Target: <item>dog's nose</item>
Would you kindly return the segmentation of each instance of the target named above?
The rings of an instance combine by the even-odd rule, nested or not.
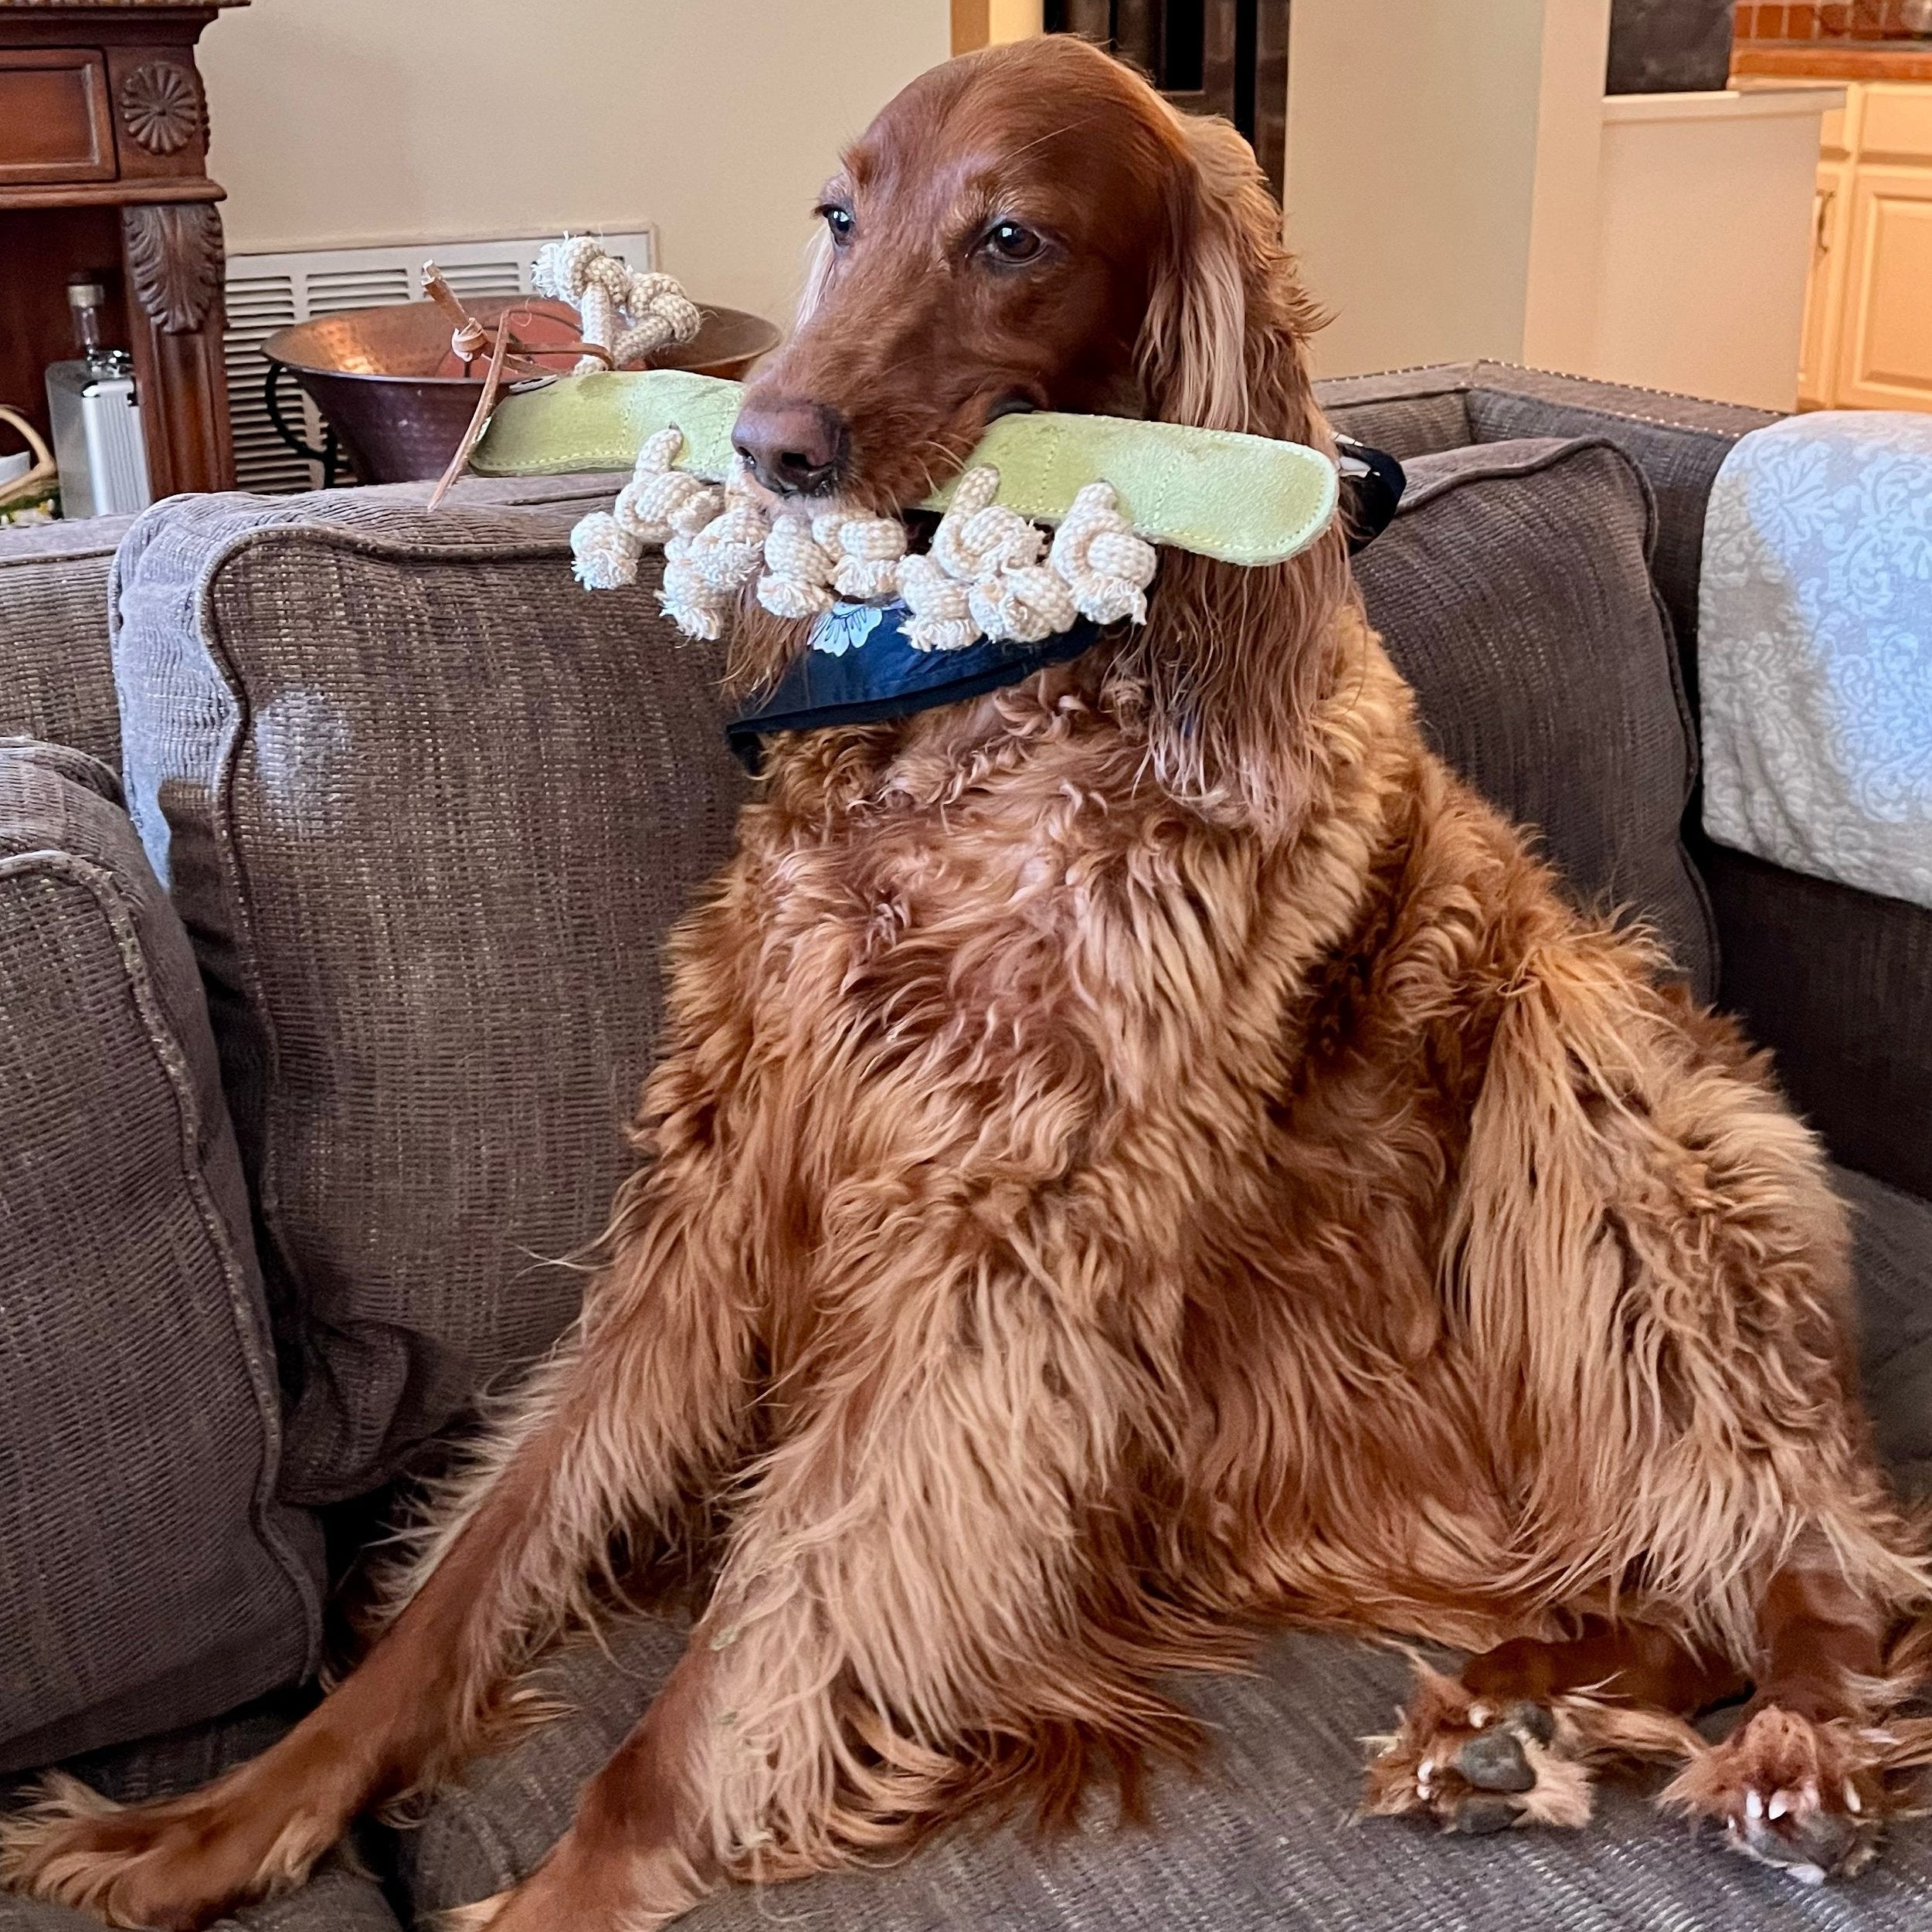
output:
[[[742,407],[732,433],[733,445],[765,487],[781,495],[810,495],[827,491],[838,481],[849,445],[849,427],[844,416],[830,406],[815,402],[747,399]]]

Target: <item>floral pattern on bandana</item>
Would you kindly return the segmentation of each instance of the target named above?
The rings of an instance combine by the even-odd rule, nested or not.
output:
[[[829,656],[842,656],[848,650],[863,645],[878,625],[883,613],[879,605],[838,602],[816,620],[810,637],[810,648]]]

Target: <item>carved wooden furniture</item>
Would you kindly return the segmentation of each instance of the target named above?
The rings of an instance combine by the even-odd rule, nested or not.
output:
[[[222,356],[222,189],[206,175],[207,114],[194,51],[197,38],[221,8],[248,0],[174,4],[169,0],[0,0],[0,395],[46,428],[45,365],[74,354],[64,286],[75,271],[104,271],[122,331],[110,345],[132,349],[154,495],[231,487],[233,466]]]

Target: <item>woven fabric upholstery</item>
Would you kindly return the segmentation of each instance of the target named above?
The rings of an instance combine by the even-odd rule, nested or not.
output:
[[[118,1803],[140,1802],[195,1789],[233,1766],[257,1755],[282,1737],[310,1699],[297,1694],[262,1699],[229,1717],[127,1747],[72,1761],[63,1768]],[[340,1856],[330,1857],[302,1890],[219,1920],[209,1932],[397,1932],[398,1923],[379,1883]],[[99,1921],[90,1916],[0,1893],[0,1932],[99,1932]]]
[[[1932,1499],[1932,1203],[1854,1171],[1840,1168],[1835,1177],[1839,1190],[1852,1210],[1861,1323],[1861,1370],[1864,1398],[1875,1426],[1879,1447],[1903,1489],[1917,1497]]]
[[[1615,443],[1642,472],[1656,501],[1658,529],[1651,567],[1671,619],[1693,705],[1698,590],[1705,507],[1713,480],[1731,445],[1741,436],[1778,419],[1756,409],[1488,362],[1431,366],[1326,381],[1316,388],[1326,413],[1346,432],[1373,443],[1380,426],[1399,440],[1413,435],[1417,453],[1449,449],[1462,442],[1486,443],[1533,438],[1601,438]],[[1460,408],[1465,427],[1456,434],[1455,411]],[[1393,442],[1383,445],[1400,457],[1407,453]]]
[[[1794,1102],[1825,1137],[1837,1157],[1897,1186],[1932,1199],[1932,910],[1799,874],[1706,842],[1700,854],[1717,915],[1723,962],[1722,1003],[1744,1017],[1752,1037],[1775,1051],[1779,1075]]]
[[[1373,379],[1346,379],[1317,382],[1315,392],[1332,425],[1343,433],[1384,450],[1405,463],[1416,457],[1460,447],[1471,440],[1465,389],[1458,370],[1439,385],[1412,388],[1390,382],[1386,396]]]
[[[1356,562],[1369,612],[1398,667],[1416,689],[1426,730],[1444,757],[1503,812],[1540,832],[1542,847],[1581,901],[1623,906],[1653,925],[1702,997],[1716,990],[1716,953],[1710,908],[1679,830],[1695,772],[1695,745],[1669,636],[1646,566],[1654,525],[1645,481],[1620,450],[1599,440],[1534,440],[1459,449],[1412,460],[1407,492],[1395,522]]]
[[[576,1311],[579,1277],[559,1265],[596,1234],[629,1158],[620,1132],[655,1049],[665,930],[729,851],[743,779],[721,738],[715,650],[681,640],[657,614],[650,586],[591,596],[571,578],[567,530],[608,480],[550,480],[551,505],[464,501],[428,517],[413,491],[348,492],[282,501],[229,496],[176,499],[141,518],[121,555],[116,650],[131,810],[199,946],[241,1147],[256,1194],[264,1262],[293,1403],[284,1493],[320,1502],[372,1488],[498,1373],[543,1352]]]
[[[108,647],[108,580],[114,550],[131,521],[127,518],[104,518],[0,531],[0,736],[19,735],[79,748],[118,769],[119,727]]]
[[[1177,1687],[1214,1728],[1205,1778],[1156,1780],[1153,1832],[1116,1827],[1104,1801],[1092,1808],[1088,1829],[1044,1846],[1019,1827],[947,1837],[889,1871],[840,1873],[758,1893],[742,1889],[718,1896],[679,1923],[692,1932],[931,1932],[951,1927],[994,1932],[1272,1932],[1289,1927],[1338,1932],[1618,1932],[1663,1926],[1722,1932],[1918,1932],[1932,1911],[1932,1821],[1901,1825],[1884,1865],[1853,1885],[1818,1894],[1740,1859],[1650,1811],[1638,1793],[1604,1790],[1596,1820],[1581,1832],[1522,1830],[1497,1838],[1454,1839],[1411,1821],[1353,1822],[1367,1734],[1387,1730],[1405,1690],[1407,1665],[1401,1655],[1333,1638],[1297,1635],[1269,1645],[1255,1677],[1204,1679]],[[572,1711],[440,1796],[422,1829],[398,1839],[401,1873],[419,1912],[487,1896],[531,1869],[570,1821],[579,1788],[635,1722],[678,1652],[677,1632],[649,1621],[619,1632],[612,1658],[582,1647],[552,1665],[548,1685]]]
[[[280,1425],[273,1363],[243,1183],[191,949],[113,796],[114,776],[80,753],[15,745],[0,750],[0,1088],[6,1100],[0,1177],[0,1771],[204,1717],[302,1673],[313,1661],[319,1629],[321,1539],[306,1517],[272,1501]]]

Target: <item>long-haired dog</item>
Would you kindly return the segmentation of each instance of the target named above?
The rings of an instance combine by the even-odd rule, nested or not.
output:
[[[1068,1808],[1087,1774],[1193,1742],[1161,1674],[1239,1659],[1244,1632],[1285,1621],[1407,1633],[1475,1653],[1458,1679],[1429,1674],[1369,1774],[1368,1806],[1465,1824],[1584,1819],[1594,1764],[1630,1751],[1678,1762],[1665,1802],[1723,1823],[1734,1845],[1814,1879],[1865,1862],[1916,1750],[1896,1712],[1932,1591],[1922,1534],[1888,1499],[1853,1389],[1846,1229],[1816,1146],[1729,1027],[1660,987],[1650,946],[1570,908],[1521,837],[1424,749],[1407,691],[1365,623],[1339,529],[1289,564],[1251,570],[1170,552],[1145,625],[1004,691],[909,718],[779,740],[727,871],[675,937],[669,1050],[643,1093],[637,1149],[578,1329],[480,1453],[365,1662],[280,1744],[200,1793],[122,1811],[66,1782],[8,1828],[8,1883],[128,1927],[186,1928],[303,1876],[359,1811],[426,1789],[479,1747],[520,1672],[596,1598],[596,1578],[705,1536],[708,1584],[684,1657],[540,1869],[463,1920],[502,1932],[640,1932],[735,1876],[770,1880],[882,1852],[995,1798]],[[1329,446],[1303,358],[1310,317],[1248,151],[1225,125],[1180,118],[1141,80],[1081,42],[1058,37],[951,63],[910,85],[853,147],[823,199],[827,236],[799,329],[749,392],[738,440],[768,486],[884,510],[915,502],[1012,406],[1143,415]],[[738,628],[735,675],[768,679],[800,639],[749,613]],[[1727,1742],[1707,1746],[1682,1718],[1752,1682],[1755,1696]]]

